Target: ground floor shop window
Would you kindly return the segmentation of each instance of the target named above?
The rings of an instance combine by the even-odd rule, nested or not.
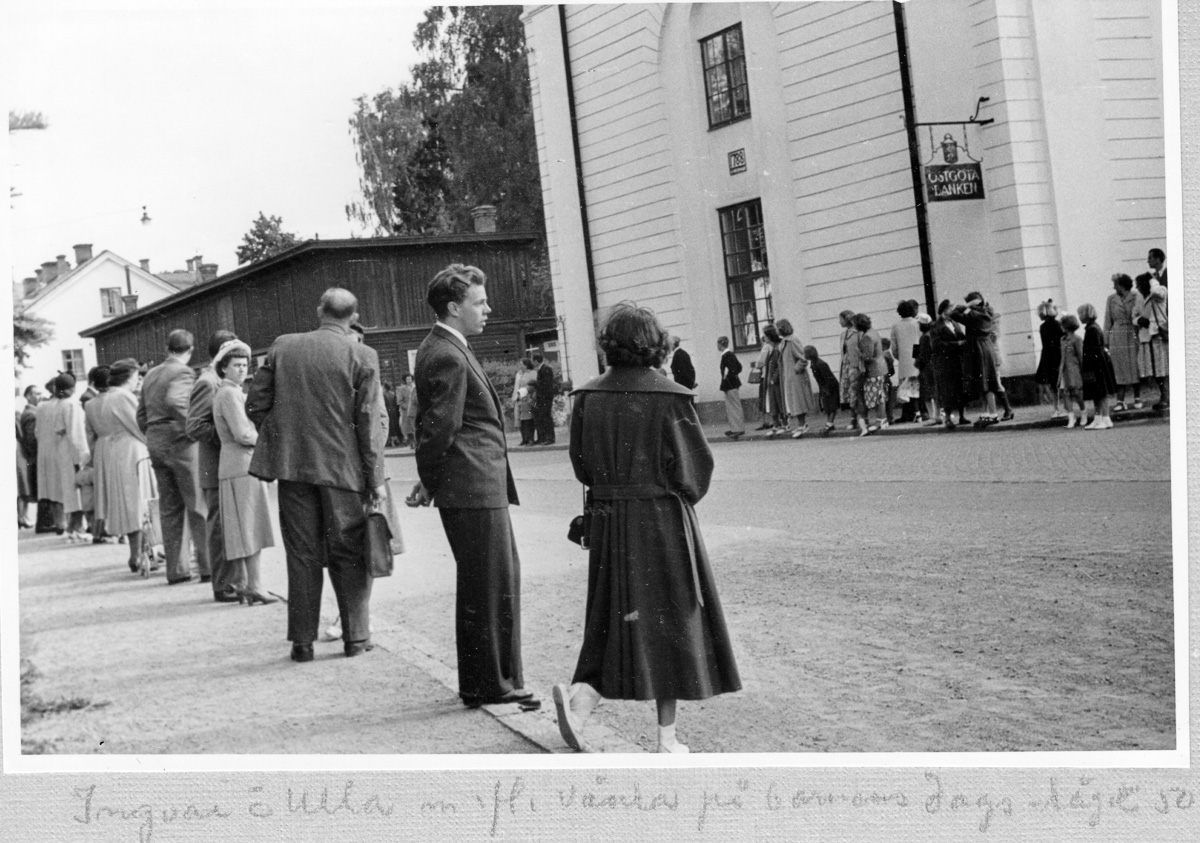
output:
[[[736,350],[753,348],[761,345],[761,329],[773,321],[772,297],[761,205],[759,199],[718,210],[719,214],[733,341]]]

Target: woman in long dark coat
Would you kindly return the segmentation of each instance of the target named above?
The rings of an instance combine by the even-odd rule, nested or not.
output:
[[[667,354],[668,336],[650,311],[624,303],[615,307],[599,337],[610,369],[575,392],[569,452],[577,479],[589,488],[594,503],[589,539],[589,574],[584,637],[572,685],[555,685],[554,694],[560,730],[567,744],[580,751],[585,745],[580,735],[586,719],[601,698],[657,701],[659,752],[688,752],[675,738],[676,700],[702,700],[718,694],[740,690],[741,686],[712,573],[693,507],[707,491],[714,464],[694,407],[692,393],[655,371]]]
[[[1109,409],[1109,396],[1115,392],[1117,384],[1104,333],[1097,323],[1098,313],[1092,304],[1083,304],[1076,309],[1084,329],[1082,362],[1083,394],[1084,400],[1091,400],[1095,409],[1093,421],[1084,427],[1089,430],[1109,429],[1113,427]]]
[[[976,422],[981,427],[996,423],[1000,420],[996,408],[996,393],[1002,391],[997,367],[994,340],[994,315],[991,307],[977,291],[967,294],[965,305],[960,306],[953,311],[953,318],[964,326],[966,331],[966,342],[963,348],[964,400],[969,401],[984,399],[984,412]]]
[[[943,300],[938,309],[938,321],[929,331],[932,367],[936,391],[936,400],[944,416],[944,423],[947,430],[954,430],[956,423],[965,423],[964,412],[965,406],[964,395],[963,348],[965,344],[965,330],[954,318],[949,300]]]

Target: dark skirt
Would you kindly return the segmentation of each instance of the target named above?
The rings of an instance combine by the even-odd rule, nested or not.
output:
[[[703,606],[698,602],[684,524],[684,510],[676,498],[596,502],[590,538],[589,576],[584,638],[573,681],[591,684],[605,699],[667,699],[700,700],[742,688],[709,562],[692,514],[696,569]]]
[[[940,408],[947,411],[960,410],[964,407],[964,381],[962,357],[962,346],[956,343],[940,343],[934,345],[932,358],[936,400]]]
[[[963,347],[962,359],[964,398],[969,401],[981,398],[988,392],[999,392],[1001,388],[996,362],[994,345],[988,336],[968,338]]]

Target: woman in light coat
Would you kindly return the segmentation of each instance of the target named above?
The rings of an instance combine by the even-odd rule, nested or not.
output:
[[[106,533],[127,538],[130,553],[128,563],[131,571],[138,572],[144,537],[142,529],[148,518],[150,500],[157,498],[157,490],[144,435],[137,424],[137,390],[140,385],[139,363],[128,357],[111,365],[107,390],[100,407],[89,416],[95,437],[93,453],[95,518],[103,522]]]
[[[213,359],[214,372],[222,379],[213,398],[213,419],[221,444],[218,472],[220,507],[226,557],[229,561],[231,581],[243,581],[247,584],[239,593],[240,600],[250,605],[275,603],[276,599],[265,595],[259,572],[259,556],[262,548],[274,546],[274,537],[270,522],[266,482],[249,475],[249,468],[258,433],[245,411],[246,396],[241,386],[248,375],[250,348],[242,341],[232,340],[223,344]]]
[[[819,403],[809,376],[807,361],[802,343],[795,337],[793,327],[788,319],[781,319],[775,324],[782,341],[778,344],[780,389],[785,428],[773,430],[770,435],[777,433],[791,433],[793,439],[799,439],[808,431],[807,414],[819,412]],[[796,419],[796,428],[791,427],[792,418]]]
[[[1139,350],[1139,373],[1142,378],[1154,380],[1159,387],[1160,399],[1152,408],[1161,412],[1169,407],[1169,355],[1168,332],[1167,288],[1154,279],[1148,272],[1137,277],[1138,300],[1134,313],[1134,321],[1138,328]]]
[[[1107,341],[1116,385],[1116,402],[1112,408],[1115,413],[1126,409],[1125,400],[1127,388],[1131,388],[1133,396],[1132,408],[1140,409],[1142,405],[1140,394],[1140,376],[1138,366],[1139,343],[1134,314],[1138,303],[1138,296],[1133,290],[1133,280],[1127,274],[1119,273],[1112,276],[1113,290],[1106,302],[1103,330]]]

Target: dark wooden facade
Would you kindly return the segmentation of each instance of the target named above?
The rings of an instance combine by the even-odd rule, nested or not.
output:
[[[95,339],[98,360],[105,364],[130,356],[146,363],[163,359],[167,333],[179,327],[191,331],[197,340],[193,365],[207,363],[207,339],[216,329],[229,328],[261,355],[280,334],[313,330],[318,324],[316,309],[322,292],[332,286],[342,287],[356,294],[367,343],[379,351],[384,379],[395,381],[408,370],[408,349],[415,349],[435,319],[425,300],[428,282],[441,269],[454,262],[476,265],[486,273],[489,303],[493,311],[485,334],[471,343],[480,357],[517,360],[531,338],[546,339],[557,327],[552,308],[532,285],[537,234],[470,234],[462,235],[309,241],[272,258],[247,266],[80,333]]]

